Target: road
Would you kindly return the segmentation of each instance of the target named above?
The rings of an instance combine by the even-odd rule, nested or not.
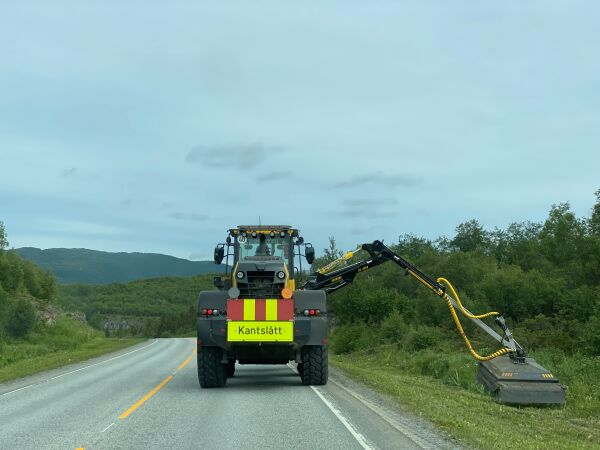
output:
[[[257,449],[306,448],[332,449],[453,448],[455,444],[418,419],[400,411],[372,392],[334,372],[326,386],[312,387],[302,386],[293,366],[237,366],[235,376],[229,379],[224,389],[200,389],[196,374],[195,339],[154,339],[126,350],[82,363],[0,385],[0,449],[38,448],[75,449],[230,448]]]

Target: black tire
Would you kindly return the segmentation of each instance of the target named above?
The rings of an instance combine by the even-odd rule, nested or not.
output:
[[[235,372],[235,360],[230,360],[228,363],[226,369],[228,379],[229,378],[233,377]]]
[[[328,349],[324,346],[304,346],[302,349],[302,359],[300,375],[301,375],[302,384],[307,385],[324,385],[327,383],[328,375]]]
[[[227,379],[226,365],[221,362],[223,355],[222,349],[218,347],[199,347],[197,355],[197,359],[198,377],[201,388],[207,388],[224,387]]]

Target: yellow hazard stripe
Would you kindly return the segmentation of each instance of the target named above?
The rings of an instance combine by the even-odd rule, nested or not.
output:
[[[276,299],[267,299],[266,302],[266,315],[265,319],[268,321],[276,321],[277,319],[278,306],[277,301]]]
[[[253,299],[244,299],[244,320],[247,321],[254,321],[255,319],[255,300]]]

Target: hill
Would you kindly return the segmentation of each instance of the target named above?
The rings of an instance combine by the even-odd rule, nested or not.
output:
[[[57,285],[52,273],[41,269],[32,262],[21,258],[16,252],[4,250],[8,246],[3,224],[0,220],[0,383],[48,369],[83,360],[139,342],[138,338],[116,339],[107,339],[102,332],[89,327],[81,313],[65,313],[56,303]]]
[[[69,284],[58,287],[57,304],[66,311],[82,311],[91,325],[98,329],[104,330],[107,336],[115,336],[142,335],[146,337],[165,337],[175,335],[194,334],[195,328],[198,293],[203,290],[213,289],[211,274],[185,277],[165,277],[102,285]]]
[[[42,249],[30,247],[23,247],[15,250],[19,255],[52,272],[61,284],[81,283],[90,284],[106,284],[150,278],[169,276],[186,276],[222,272],[224,265],[217,266],[211,261],[194,261],[161,254],[147,253],[115,253],[84,249],[68,249],[64,248]]]

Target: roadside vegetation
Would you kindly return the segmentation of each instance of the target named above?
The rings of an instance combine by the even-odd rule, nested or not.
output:
[[[141,339],[107,339],[104,334],[86,324],[83,315],[63,313],[56,305],[57,284],[52,274],[39,268],[33,263],[19,257],[15,252],[6,250],[8,243],[4,226],[0,221],[0,382],[32,374],[40,371],[83,360],[139,342]]]
[[[475,382],[477,364],[469,355],[444,303],[392,264],[385,264],[357,277],[351,286],[331,295],[329,305],[333,316],[331,341],[332,363],[346,372],[396,397],[398,401],[428,418],[467,444],[482,448],[587,448],[600,446],[600,196],[599,190],[590,217],[577,218],[567,203],[553,206],[543,223],[524,222],[511,224],[505,229],[487,230],[475,220],[458,225],[454,238],[443,238],[433,241],[411,235],[401,236],[393,249],[433,277],[443,276],[453,282],[467,308],[478,314],[492,310],[502,312],[518,341],[544,366],[553,372],[567,388],[567,405],[563,408],[508,407],[496,404]],[[474,347],[483,355],[499,347],[467,320],[462,320],[467,334],[473,338]],[[340,254],[331,238],[331,244],[318,264],[325,264]]]
[[[196,333],[197,299],[200,291],[213,289],[213,275],[199,275],[187,277],[166,277],[103,285],[92,285],[76,284],[58,286],[57,303],[66,311],[82,311],[92,326],[105,332],[106,336],[122,337],[127,336],[158,337],[192,336]]]

